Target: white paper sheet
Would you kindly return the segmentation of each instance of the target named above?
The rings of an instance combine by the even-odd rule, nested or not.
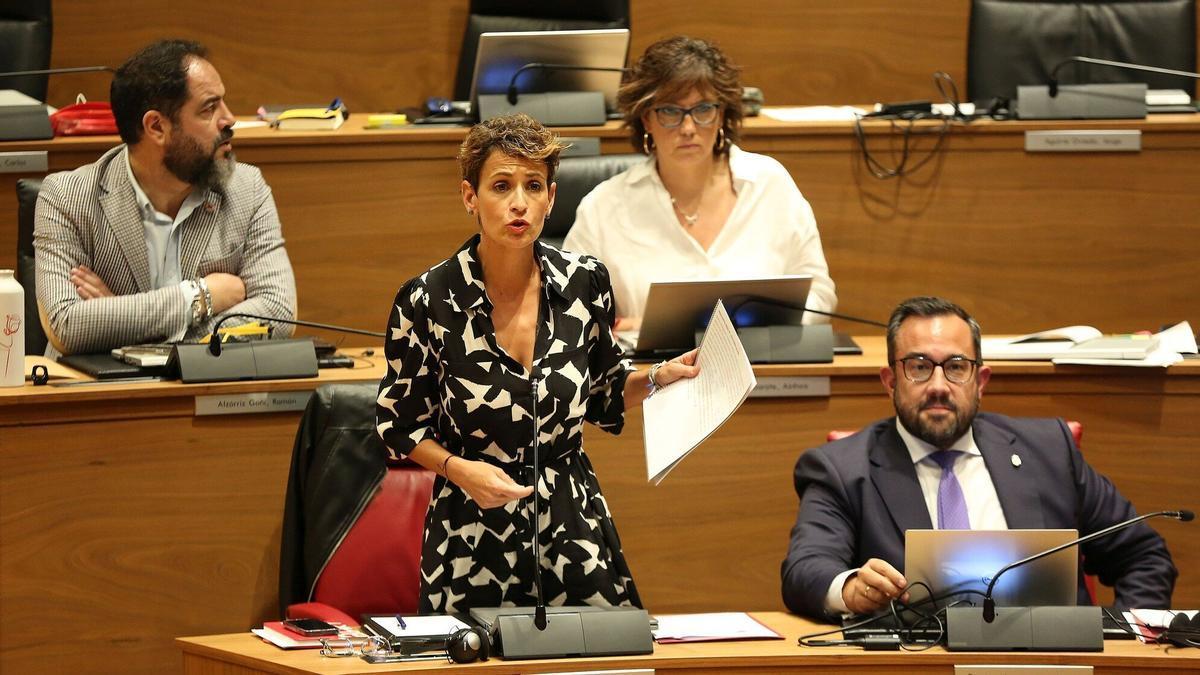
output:
[[[643,402],[644,433],[648,480],[657,484],[688,454],[724,423],[738,408],[756,384],[752,367],[722,303],[718,300],[700,346],[696,362],[701,372],[694,378],[683,378],[663,388]]]
[[[670,642],[766,639],[775,639],[782,638],[779,634],[743,612],[722,612],[714,613],[655,615],[659,626],[653,633],[655,641]]]

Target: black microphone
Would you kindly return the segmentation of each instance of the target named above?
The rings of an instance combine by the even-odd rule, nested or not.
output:
[[[245,318],[295,325],[370,336],[375,337],[386,337],[385,333],[364,330],[316,322],[268,317],[244,313],[232,313],[224,316],[215,324],[208,347],[209,353],[215,357],[220,356],[222,351],[221,342],[219,335],[219,330],[224,322],[233,318]]]
[[[627,68],[585,66],[566,64],[556,64],[535,62],[526,64],[517,69],[510,80],[507,90],[507,100],[510,105],[516,105],[518,101],[517,79],[525,71],[534,69],[557,70],[595,71],[616,72],[629,72]]]
[[[539,392],[537,379],[539,374],[535,371],[531,376],[533,436],[532,448],[533,460],[532,459],[533,477],[531,542],[535,573],[535,588],[536,602],[534,620],[534,626],[540,631],[544,631],[548,625],[547,612],[542,589],[542,574],[540,561],[538,484],[540,479],[539,462],[539,438],[540,434],[537,407]]]
[[[87,66],[83,67],[77,67],[46,69],[36,70],[0,72],[0,78],[11,77],[17,77],[60,74],[95,72],[105,72],[116,73],[115,69],[108,66]]]
[[[867,319],[855,317],[847,315],[813,309],[805,306],[803,311],[821,315],[864,324],[883,328],[887,328],[888,324]]]
[[[1133,518],[1052,548],[1003,567],[992,577],[987,587],[983,604],[983,618],[985,622],[992,623],[995,618],[995,602],[992,595],[995,586],[1001,575],[1008,571],[1065,549],[1083,544],[1136,524],[1151,518],[1160,517],[1169,517],[1185,522],[1193,520],[1195,516],[1194,512],[1186,509],[1176,511],[1158,511]]]
[[[1058,63],[1050,72],[1048,87],[1049,97],[1054,98],[1058,96],[1059,83],[1057,77],[1059,70],[1064,66],[1071,63],[1081,63],[1154,73],[1174,76],[1189,77],[1195,79],[1200,79],[1200,73],[1176,70],[1158,67],[1080,56],[1072,56]]]

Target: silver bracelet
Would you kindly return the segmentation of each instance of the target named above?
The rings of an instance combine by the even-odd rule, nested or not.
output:
[[[650,368],[649,373],[650,395],[652,395],[661,388],[657,381],[657,374],[660,369],[665,366],[669,362],[664,360],[654,364]]]

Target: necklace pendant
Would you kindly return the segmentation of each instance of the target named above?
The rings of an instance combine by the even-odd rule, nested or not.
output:
[[[689,227],[694,226],[698,220],[700,213],[698,212],[691,214],[686,213],[679,205],[674,197],[671,197],[670,200],[672,205],[678,212],[685,222],[685,225]]]

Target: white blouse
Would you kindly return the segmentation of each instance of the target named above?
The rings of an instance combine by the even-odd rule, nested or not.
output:
[[[594,255],[607,265],[612,277],[618,317],[642,318],[650,284],[654,281],[733,278],[758,278],[784,275],[811,274],[814,280],[806,306],[823,311],[836,310],[835,285],[830,278],[813,212],[785,168],[773,158],[744,151],[734,145],[728,157],[737,203],[707,252],[679,225],[668,193],[658,175],[653,157],[601,183],[580,202],[574,224],[563,245],[567,250]],[[827,322],[829,318],[806,312],[803,323]]]

